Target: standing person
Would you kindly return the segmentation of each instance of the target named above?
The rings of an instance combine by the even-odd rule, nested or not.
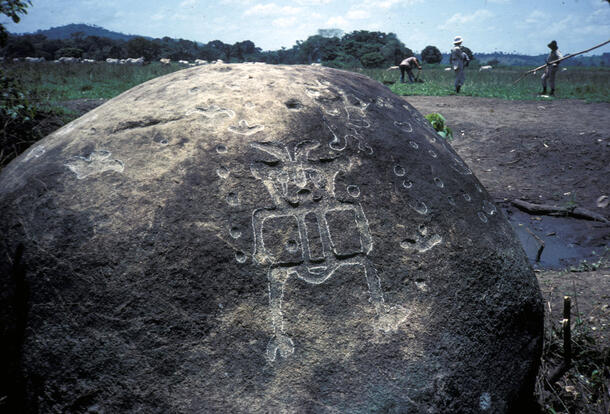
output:
[[[464,40],[459,36],[455,36],[453,44],[455,45],[451,51],[450,59],[450,63],[455,73],[455,85],[456,93],[459,93],[461,88],[465,81],[465,77],[464,68],[468,65],[469,61],[468,55],[461,49],[461,45]]]
[[[559,63],[549,64],[552,62],[562,58],[562,54],[558,50],[557,42],[553,39],[547,46],[552,50],[546,60],[547,65],[543,74],[541,78],[542,84],[543,89],[541,93],[543,95],[547,95],[547,80],[548,78],[550,89],[550,95],[554,97],[555,87],[555,76],[558,69]]]
[[[414,55],[405,59],[400,63],[399,67],[401,71],[401,83],[405,83],[404,77],[406,72],[408,75],[410,84],[414,82],[414,78],[412,70],[416,66],[421,72],[421,66],[418,60]]]

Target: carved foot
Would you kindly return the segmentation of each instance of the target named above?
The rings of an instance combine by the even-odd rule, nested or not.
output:
[[[294,350],[294,345],[292,339],[288,336],[284,334],[277,334],[272,338],[271,338],[268,344],[266,354],[268,360],[272,362],[276,360],[276,353],[279,351],[281,357],[286,358],[293,354]]]
[[[408,310],[401,306],[389,306],[384,304],[380,312],[377,317],[375,325],[379,329],[385,332],[396,331],[401,323],[405,321],[409,314]]]

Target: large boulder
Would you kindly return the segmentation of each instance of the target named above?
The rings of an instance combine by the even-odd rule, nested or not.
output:
[[[470,413],[511,411],[532,391],[542,340],[542,303],[537,282],[510,225],[468,167],[410,104],[363,75],[317,67],[222,64],[180,71],[137,86],[46,137],[6,167],[0,174],[0,301],[3,405],[32,412],[156,412],[160,413],[247,412],[347,412]]]

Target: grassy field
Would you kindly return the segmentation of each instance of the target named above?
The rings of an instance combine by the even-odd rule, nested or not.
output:
[[[35,64],[19,63],[5,65],[4,68],[7,73],[20,79],[29,91],[31,99],[41,103],[53,105],[62,101],[77,99],[109,99],[140,83],[185,68],[179,64],[163,65],[155,63],[143,66],[110,65],[105,63],[89,64],[55,64],[51,63]],[[515,85],[512,84],[524,72],[530,68],[506,67],[480,72],[476,68],[468,68],[466,74],[466,82],[460,95],[522,100],[543,99],[536,95],[541,90],[540,77],[542,72],[528,76]],[[592,102],[610,102],[610,68],[587,68],[569,67],[567,71],[557,72],[557,98],[567,98],[582,99]],[[425,65],[421,77],[424,83],[404,84],[399,83],[400,71],[396,69],[388,71],[384,69],[361,69],[357,71],[387,85],[397,95],[418,95],[441,96],[454,94],[453,82],[454,78],[453,72],[444,70],[444,67],[437,65]]]
[[[510,67],[500,67],[492,70],[479,72],[477,68],[466,68],[466,83],[462,88],[461,95],[470,96],[518,100],[549,99],[540,97],[536,94],[541,91],[540,75],[544,72],[540,71],[535,75],[529,75],[515,85],[512,84],[525,72],[532,68]],[[556,78],[556,94],[558,98],[582,99],[591,102],[610,102],[610,68],[586,68],[570,67],[565,71],[558,72]],[[359,72],[388,85],[393,92],[399,95],[415,95],[442,96],[454,94],[454,74],[437,65],[426,65],[419,77],[425,82],[412,84],[399,82],[400,73],[398,69],[388,71],[381,69],[361,70]]]

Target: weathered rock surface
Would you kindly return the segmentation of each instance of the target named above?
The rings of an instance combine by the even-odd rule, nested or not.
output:
[[[182,70],[133,88],[45,138],[4,169],[0,176],[0,244],[2,356],[2,391],[5,406],[44,412],[349,412],[468,413],[509,411],[532,390],[542,339],[542,308],[538,284],[510,227],[470,170],[414,109],[383,86],[363,76],[331,69],[258,65],[219,65]]]

